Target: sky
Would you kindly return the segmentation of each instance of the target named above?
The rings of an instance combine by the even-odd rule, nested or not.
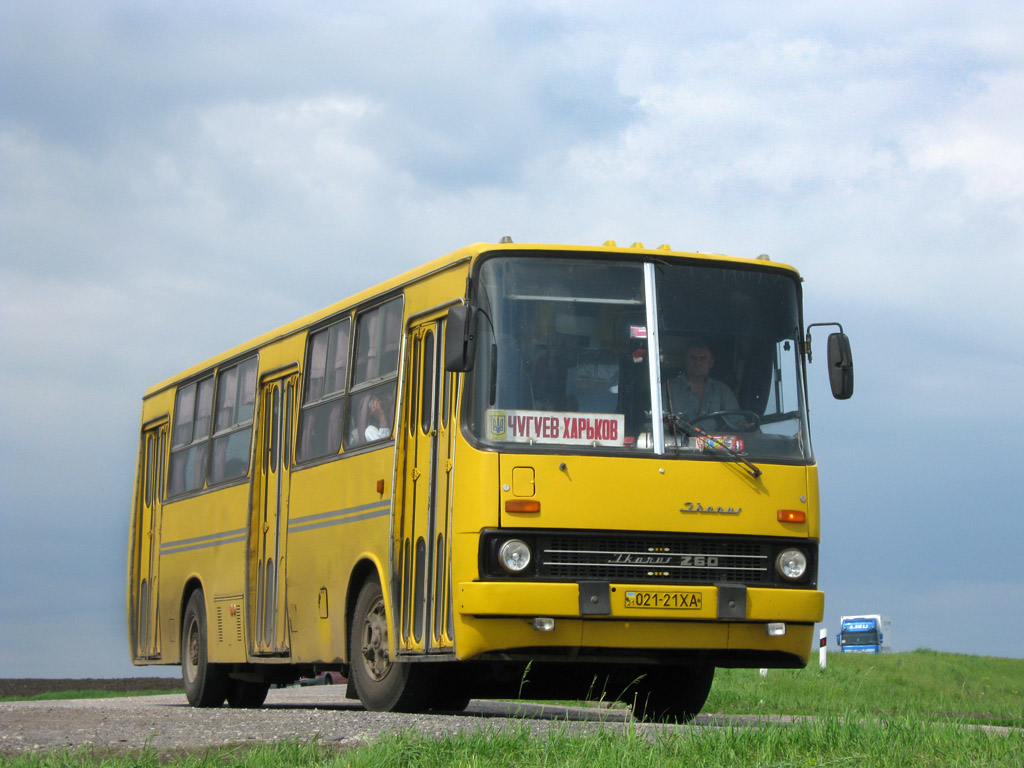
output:
[[[633,243],[750,257],[765,253],[802,271],[807,322],[841,321],[853,344],[857,389],[851,401],[834,401],[828,391],[822,331],[809,372],[812,428],[822,499],[821,584],[831,647],[841,614],[890,614],[895,651],[932,650],[1024,658],[1024,511],[1013,435],[1024,432],[1019,384],[1024,380],[1024,122],[1024,6],[1018,2],[722,2],[589,0],[306,2],[4,0],[0,17],[0,677],[86,677],[177,674],[177,668],[134,668],[129,662],[124,613],[128,523],[144,389],[214,354],[437,256],[473,242]]]

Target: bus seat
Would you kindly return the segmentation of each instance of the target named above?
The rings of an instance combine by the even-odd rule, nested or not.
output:
[[[619,358],[614,352],[606,349],[581,350],[577,355],[576,364],[568,369],[566,380],[566,395],[575,400],[578,412],[589,413],[615,413],[617,408],[619,377]]]

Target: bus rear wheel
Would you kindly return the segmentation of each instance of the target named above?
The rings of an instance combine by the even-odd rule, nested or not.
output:
[[[686,723],[695,718],[705,704],[713,682],[714,665],[706,664],[700,666],[674,667],[647,674],[637,685],[632,709],[636,718],[651,722],[673,722]]]
[[[182,624],[181,649],[182,656],[181,661],[183,683],[188,701],[194,707],[217,707],[224,703],[227,694],[228,680],[225,668],[208,662],[208,637],[204,595],[201,589],[197,589],[191,594],[184,613]]]
[[[386,609],[381,586],[375,575],[364,583],[356,602],[350,636],[350,676],[353,680],[358,697],[366,709],[372,711],[415,711],[424,708],[427,702],[427,686],[423,685],[426,665],[396,662],[390,656]]]

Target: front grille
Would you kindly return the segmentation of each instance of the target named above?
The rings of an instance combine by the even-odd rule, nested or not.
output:
[[[605,531],[591,532],[552,530],[504,529],[485,531],[481,539],[480,578],[580,582],[589,581],[667,585],[734,584],[805,588],[815,588],[817,569],[817,542],[813,540],[769,537]],[[512,538],[526,541],[534,554],[529,568],[514,576],[501,568],[497,554],[502,543]],[[800,548],[808,558],[807,574],[797,582],[786,581],[776,572],[775,561],[780,551],[792,547]]]
[[[773,561],[781,549],[797,542],[765,538],[618,533],[592,535],[573,533],[536,535],[537,579],[563,581],[597,581],[669,584],[704,584],[733,583],[751,585],[779,583]],[[812,543],[801,540],[800,545],[811,559],[808,577],[800,586],[813,583],[816,557]]]
[[[630,536],[600,537],[566,536],[542,537],[538,542],[538,576],[554,580],[677,583],[699,584],[726,583],[758,584],[772,582],[773,565],[770,552],[764,543],[681,537],[639,538]]]

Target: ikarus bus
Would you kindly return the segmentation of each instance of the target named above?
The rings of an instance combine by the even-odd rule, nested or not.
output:
[[[463,248],[201,363],[151,388],[144,396],[131,528],[127,609],[131,656],[135,664],[180,664],[188,700],[195,706],[259,706],[270,686],[331,669],[348,675],[347,694],[373,710],[459,710],[472,698],[511,697],[619,700],[644,718],[686,720],[699,712],[718,667],[801,667],[807,663],[824,599],[817,587],[819,526],[817,474],[808,429],[806,375],[812,343],[801,312],[801,277],[783,263],[642,247],[517,244],[507,240]],[[835,397],[853,394],[850,344],[840,328],[827,337],[828,372]]]

